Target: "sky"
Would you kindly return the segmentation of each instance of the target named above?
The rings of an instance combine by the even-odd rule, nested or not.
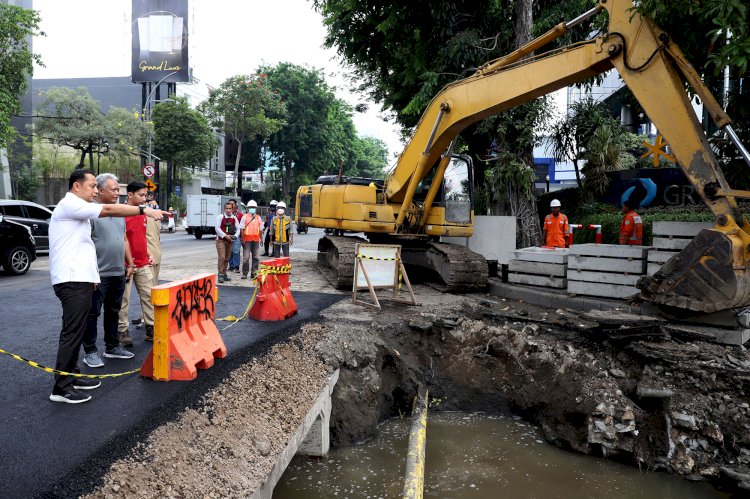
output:
[[[345,68],[333,49],[323,49],[325,29],[320,15],[313,10],[309,0],[189,0],[190,16],[188,20],[190,65],[195,77],[215,87],[227,78],[237,74],[251,74],[262,64],[274,65],[282,61],[324,70],[328,84],[335,87],[337,96],[352,105],[366,101],[366,97],[348,91],[349,84],[344,77]],[[36,67],[35,78],[70,78],[120,76],[130,75],[131,61],[131,0],[34,0],[33,9],[39,11],[42,20],[40,28],[47,36],[34,38],[34,52],[40,54],[45,67]],[[389,161],[404,148],[399,140],[398,127],[383,120],[379,104],[370,102],[367,113],[354,113],[353,120],[359,135],[377,137],[385,142],[389,150]]]

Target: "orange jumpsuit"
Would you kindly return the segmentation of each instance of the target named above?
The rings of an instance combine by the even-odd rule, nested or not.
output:
[[[569,231],[568,217],[560,212],[557,217],[556,217],[549,213],[545,218],[544,223],[544,228],[546,233],[545,244],[546,246],[563,248],[566,247],[566,235]]]
[[[625,214],[621,222],[619,234],[619,244],[636,245],[643,245],[642,226],[642,219],[636,212],[632,210]]]

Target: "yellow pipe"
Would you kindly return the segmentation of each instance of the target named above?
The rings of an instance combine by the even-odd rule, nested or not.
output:
[[[412,423],[410,434],[406,464],[406,470],[404,486],[402,494],[402,498],[407,499],[422,499],[424,486],[424,476],[425,458],[428,393],[425,387],[420,386],[414,405],[412,416]]]

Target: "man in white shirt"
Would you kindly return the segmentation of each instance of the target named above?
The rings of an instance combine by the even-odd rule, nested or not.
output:
[[[52,215],[49,230],[49,256],[51,280],[55,294],[61,302],[63,310],[63,324],[60,336],[55,370],[78,374],[78,359],[94,291],[100,280],[98,272],[96,249],[92,240],[90,220],[105,216],[122,217],[144,214],[158,220],[163,216],[161,211],[142,206],[132,206],[121,204],[97,204],[92,202],[98,193],[96,178],[90,170],[76,169],[69,176],[69,192],[57,205]],[[79,391],[97,388],[102,384],[98,380],[57,374],[50,401],[76,404],[88,401],[91,397]]]

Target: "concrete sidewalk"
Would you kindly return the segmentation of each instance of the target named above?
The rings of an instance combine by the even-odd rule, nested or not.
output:
[[[89,491],[114,460],[122,456],[154,428],[171,419],[186,407],[196,405],[205,391],[221,382],[232,369],[261,355],[277,342],[283,341],[296,332],[303,322],[315,319],[320,311],[341,299],[345,295],[294,292],[300,313],[284,322],[262,323],[244,320],[222,333],[229,354],[226,359],[218,359],[211,369],[200,372],[195,381],[161,383],[135,375],[104,380],[101,388],[91,391],[93,401],[80,405],[55,404],[48,400],[53,381],[52,375],[6,356],[0,356],[0,375],[3,380],[0,390],[0,425],[3,429],[0,444],[4,457],[0,477],[0,489],[5,497],[25,497],[42,496],[71,497]],[[4,321],[0,336],[0,348],[54,368],[61,321],[61,307],[49,284],[45,283],[16,289],[12,294],[4,289],[0,298],[0,311]],[[105,368],[91,370],[81,363],[85,373],[98,374],[126,371],[139,368],[152,345],[143,341],[143,329],[130,329],[135,342],[134,360],[105,359]],[[217,316],[242,315],[252,294],[252,289],[220,286]],[[131,306],[130,319],[139,317],[140,307]],[[131,303],[138,304],[134,291]],[[228,324],[219,322],[220,330]]]

